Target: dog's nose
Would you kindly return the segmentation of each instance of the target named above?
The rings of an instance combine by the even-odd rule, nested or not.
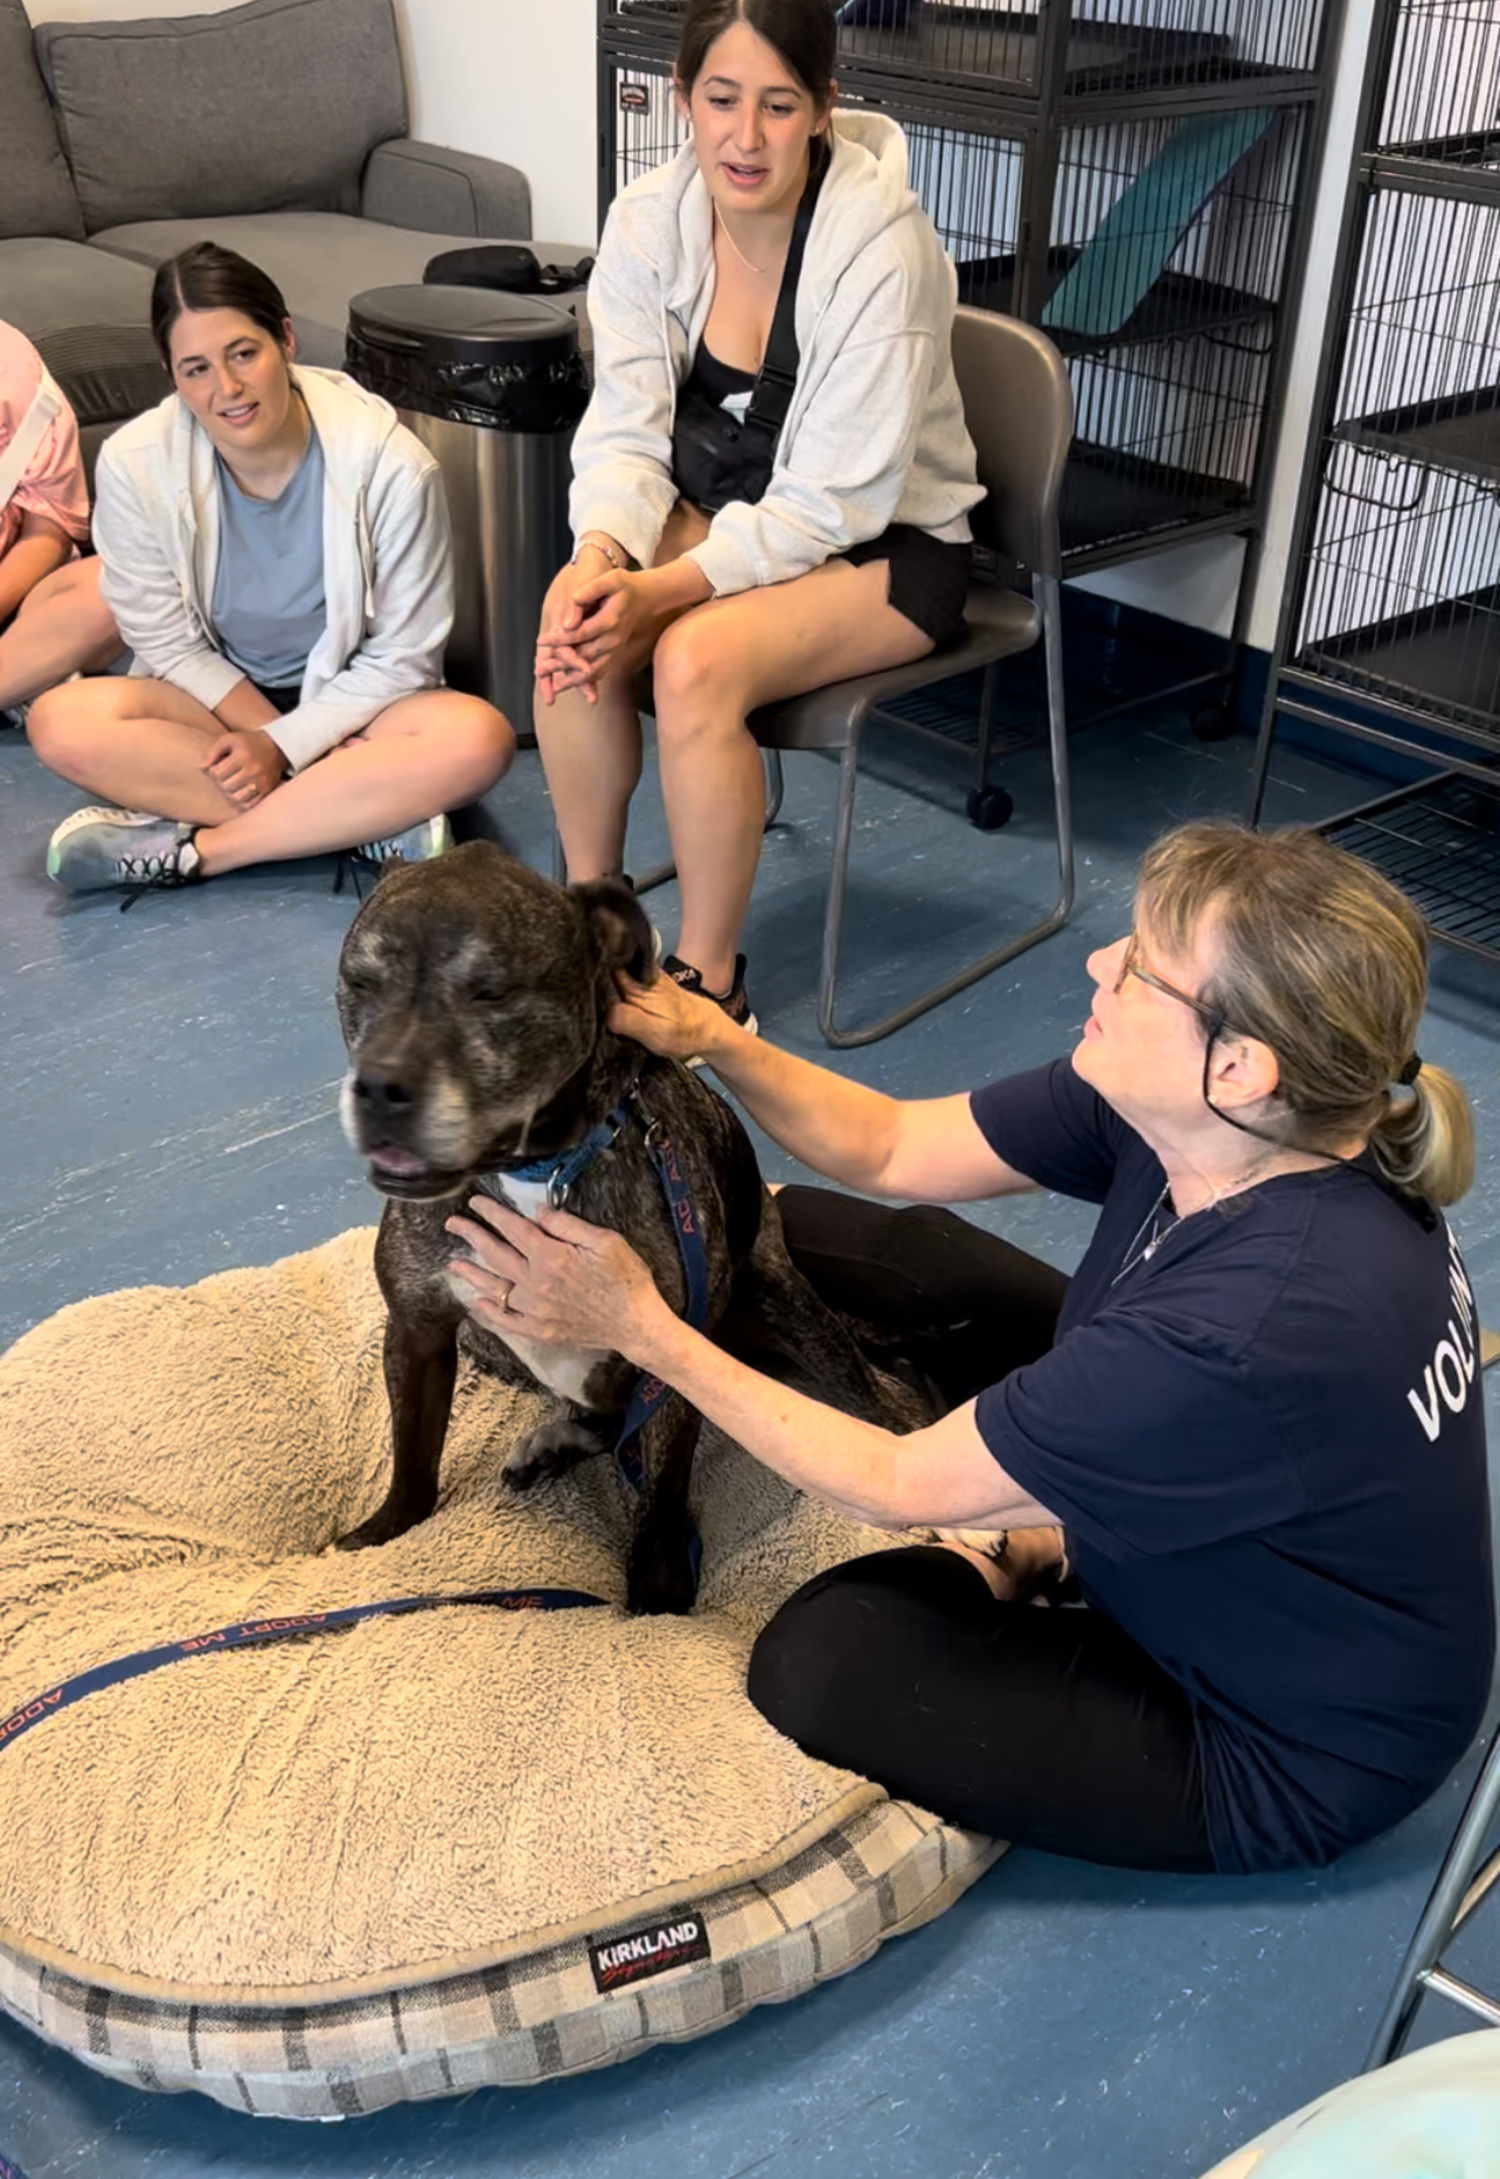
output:
[[[368,1122],[375,1124],[401,1120],[408,1117],[415,1102],[415,1093],[411,1086],[396,1076],[366,1065],[356,1076],[353,1083],[353,1094]]]

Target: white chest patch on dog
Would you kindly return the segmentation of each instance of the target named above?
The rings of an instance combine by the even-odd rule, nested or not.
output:
[[[608,1350],[575,1350],[499,1333],[487,1324],[486,1329],[499,1338],[541,1384],[558,1396],[587,1407],[584,1387],[595,1368],[609,1358]],[[522,1180],[505,1174],[480,1178],[475,1184],[532,1222],[547,1200],[549,1182]],[[473,1296],[449,1277],[450,1292],[467,1307]]]
[[[493,1176],[480,1182],[486,1193],[501,1197],[522,1216],[534,1222],[538,1211],[546,1205],[549,1182],[524,1180],[509,1176]]]

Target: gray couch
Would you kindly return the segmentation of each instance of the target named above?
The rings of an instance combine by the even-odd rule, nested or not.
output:
[[[392,0],[255,0],[217,14],[119,22],[47,22],[33,32],[21,0],[0,0],[0,317],[25,330],[74,404],[90,455],[114,425],[159,400],[168,387],[148,336],[152,269],[187,244],[209,237],[236,249],[268,271],[285,292],[305,361],[341,365],[348,300],[365,287],[418,281],[433,254],[477,239],[529,239],[530,189],[522,172],[496,161],[411,141]],[[542,260],[573,260],[580,250],[537,244]]]

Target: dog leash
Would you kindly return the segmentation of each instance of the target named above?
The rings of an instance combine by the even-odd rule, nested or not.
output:
[[[511,1612],[548,1612],[605,1606],[606,1600],[586,1592],[562,1588],[528,1588],[452,1594],[423,1594],[320,1612],[244,1621],[122,1657],[89,1669],[55,1686],[0,1721],[0,1752],[16,1742],[25,1733],[96,1692],[142,1677],[171,1663],[198,1656],[286,1640],[309,1633],[337,1631],[373,1617],[398,1616],[457,1606],[476,1606]],[[7,2179],[7,2168],[0,2158],[0,2179]]]

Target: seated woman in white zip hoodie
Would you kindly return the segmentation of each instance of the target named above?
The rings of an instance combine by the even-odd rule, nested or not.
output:
[[[253,863],[348,849],[415,860],[441,852],[451,839],[445,811],[479,797],[505,772],[515,749],[510,725],[490,704],[439,685],[453,612],[452,549],[439,469],[388,404],[339,372],[293,367],[294,336],[276,283],[236,253],[202,242],[159,268],[153,292],[152,329],[176,390],[157,408],[119,430],[100,453],[94,522],[103,600],[135,662],[133,676],[81,680],[50,691],[31,705],[27,731],[46,766],[119,807],[82,809],[62,823],[48,847],[48,875],[71,889],[189,883]]]
[[[982,497],[950,354],[957,281],[931,224],[908,186],[905,139],[883,116],[833,111],[833,12],[802,0],[690,0],[677,60],[677,94],[694,136],[677,160],[630,185],[611,208],[590,290],[597,390],[575,440],[572,515],[577,555],[551,586],[538,642],[536,727],[572,880],[621,871],[628,806],[641,770],[641,735],[631,681],[650,659],[664,798],[681,885],[682,929],[666,971],[749,1022],[739,938],[753,883],[764,817],[763,773],[744,720],[757,705],[919,658],[960,631],[971,549],[967,511]],[[822,173],[795,298],[797,377],[773,456],[747,492],[707,511],[698,493],[702,422],[725,433],[732,477],[746,400],[762,366],[803,196]]]

